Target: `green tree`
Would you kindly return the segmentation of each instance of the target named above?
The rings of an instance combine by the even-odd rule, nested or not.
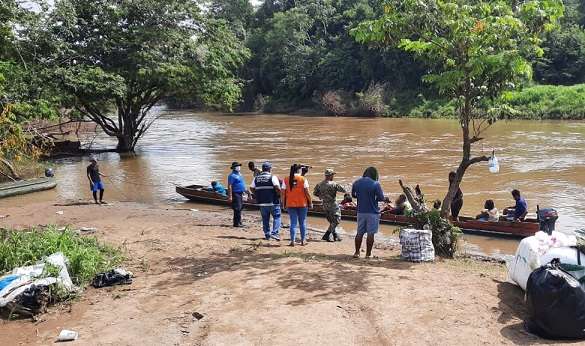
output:
[[[102,0],[88,2],[84,0],[57,0],[47,22],[46,35],[42,36],[45,44],[54,50],[44,57],[54,66],[53,75],[60,83],[61,87],[74,97],[74,105],[80,112],[99,125],[106,134],[118,138],[117,150],[121,152],[133,151],[138,141],[154,121],[150,111],[155,104],[168,97],[181,98],[196,98],[205,104],[221,106],[229,110],[239,100],[241,85],[235,74],[250,54],[222,21],[216,21],[202,15],[198,2],[174,0],[161,1],[153,0],[136,1]]]
[[[254,8],[249,0],[212,0],[209,5],[209,10],[213,18],[225,20],[234,33],[241,39],[246,40],[248,31],[253,19],[254,12]]]
[[[565,13],[560,26],[554,30],[547,34],[546,38],[543,44],[544,54],[542,58],[538,60],[535,66],[535,80],[541,83],[557,85],[569,85],[585,83],[585,4],[580,0],[565,0]]]
[[[559,0],[529,0],[520,2],[501,0],[486,1],[478,0],[398,0],[385,2],[384,15],[375,20],[362,23],[352,33],[359,42],[396,46],[424,60],[432,69],[424,77],[424,81],[433,85],[443,95],[457,103],[457,113],[462,132],[462,158],[456,171],[456,175],[444,199],[441,212],[442,217],[447,217],[453,199],[466,171],[471,165],[488,160],[488,156],[473,154],[472,146],[483,139],[483,132],[497,120],[498,109],[491,107],[491,101],[501,96],[503,91],[510,89],[531,78],[532,71],[529,59],[542,55],[541,34],[554,26],[563,13],[563,3]]]

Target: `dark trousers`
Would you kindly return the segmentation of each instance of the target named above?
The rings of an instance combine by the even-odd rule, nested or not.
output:
[[[233,219],[233,226],[238,226],[242,224],[242,220],[243,198],[243,193],[240,193],[232,192],[232,205],[231,205],[234,212]]]
[[[463,199],[459,199],[461,200],[454,200],[451,205],[451,214],[453,218],[457,218],[458,217],[463,205]]]

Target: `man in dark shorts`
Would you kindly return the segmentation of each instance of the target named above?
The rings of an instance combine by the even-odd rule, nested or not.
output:
[[[90,182],[90,188],[92,192],[94,200],[96,204],[101,204],[106,203],[103,201],[104,189],[104,185],[100,177],[105,175],[99,172],[99,167],[96,158],[92,157],[90,160],[90,164],[87,168],[87,176]],[[97,194],[98,190],[100,192],[99,199],[99,203]]]

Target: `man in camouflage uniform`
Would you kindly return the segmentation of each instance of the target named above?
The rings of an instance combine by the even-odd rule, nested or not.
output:
[[[345,193],[346,189],[341,185],[333,181],[335,173],[333,169],[325,169],[325,179],[315,186],[313,194],[322,200],[324,212],[329,223],[329,227],[322,239],[330,242],[332,241],[341,241],[341,236],[335,231],[341,220],[341,211],[339,206],[336,201],[336,197],[337,193]],[[333,240],[330,237],[333,236]]]

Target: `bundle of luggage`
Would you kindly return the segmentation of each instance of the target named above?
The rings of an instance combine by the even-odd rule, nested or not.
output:
[[[432,234],[430,230],[402,229],[399,234],[401,249],[401,258],[408,261],[415,262],[427,262],[434,261],[435,257],[435,252],[432,241]]]
[[[568,236],[562,233],[554,232],[550,235],[538,233],[533,237],[525,238],[519,245],[514,261],[509,263],[509,278],[526,290],[526,301],[528,309],[528,317],[525,324],[526,329],[530,332],[547,339],[585,339],[585,253],[585,231],[576,231],[576,236]]]

